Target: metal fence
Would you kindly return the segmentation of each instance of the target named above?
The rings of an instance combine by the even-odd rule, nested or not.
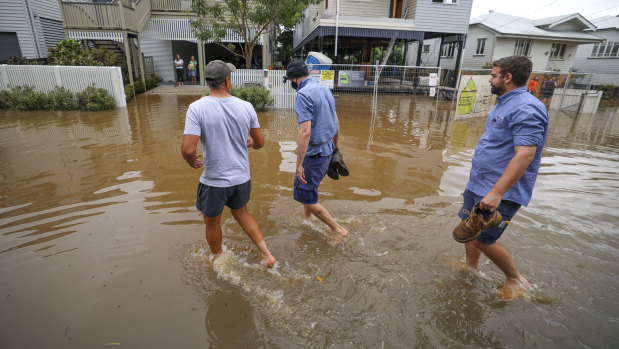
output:
[[[375,108],[377,98],[382,94],[396,94],[409,95],[413,98],[423,98],[436,103],[439,94],[438,77],[440,73],[440,68],[404,66],[334,64],[327,65],[308,66],[310,76],[332,90],[337,104],[350,106]],[[284,83],[283,78],[286,74],[286,70],[259,70],[237,69],[232,75],[232,84],[238,86],[260,84],[268,88],[274,100],[274,108],[293,108],[296,92],[291,88],[289,83]]]
[[[8,90],[16,86],[31,85],[36,91],[49,92],[56,86],[63,87],[74,93],[81,92],[92,85],[98,88],[102,88],[109,92],[114,98],[116,108],[126,106],[126,99],[120,67],[78,66],[57,66],[35,65],[0,65],[0,90]]]
[[[602,95],[601,91],[590,90],[592,74],[586,73],[533,71],[527,82],[527,89],[532,80],[536,79],[537,83],[532,94],[540,99],[549,110],[558,110],[563,112],[584,113],[595,113],[599,104]],[[456,116],[469,116],[486,115],[495,104],[496,96],[491,93],[489,80],[491,69],[462,69],[455,92],[453,111]]]

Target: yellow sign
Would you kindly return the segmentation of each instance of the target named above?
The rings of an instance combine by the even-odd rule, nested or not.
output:
[[[334,80],[334,71],[330,70],[323,70],[322,73],[322,77],[321,75],[322,80]]]
[[[463,91],[460,93],[460,97],[458,103],[457,115],[463,115],[472,113],[475,105],[477,90],[472,78],[471,77]]]

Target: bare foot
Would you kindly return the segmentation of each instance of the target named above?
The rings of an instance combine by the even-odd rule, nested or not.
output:
[[[276,262],[276,260],[267,250],[267,253],[261,253],[261,256],[260,263],[265,265],[270,268],[271,267],[273,267]]]
[[[334,229],[332,229],[332,232],[337,235],[341,236],[342,238],[347,236],[348,235],[348,231],[340,225],[338,223],[338,226]]]
[[[475,271],[475,270],[467,265],[465,261],[459,260],[453,260],[445,259],[444,262],[448,267],[450,267],[463,270],[471,270]]]
[[[501,298],[505,300],[513,300],[522,297],[528,296],[529,283],[526,279],[522,278],[523,281],[515,279],[507,279],[505,282],[497,292],[497,295]]]

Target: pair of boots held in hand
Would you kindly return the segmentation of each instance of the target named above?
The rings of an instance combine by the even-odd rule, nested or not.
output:
[[[492,212],[485,210],[481,210],[478,203],[472,208],[471,212],[463,211],[470,216],[462,221],[453,231],[452,235],[455,240],[461,243],[465,243],[477,239],[483,230],[498,226],[502,221],[502,215],[496,210]]]
[[[338,149],[335,149],[331,157],[327,174],[329,177],[335,180],[338,180],[340,175],[343,176],[348,176],[349,172],[343,160],[342,154],[340,153]]]

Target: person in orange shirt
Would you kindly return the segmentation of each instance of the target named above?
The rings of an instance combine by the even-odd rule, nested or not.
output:
[[[535,77],[529,82],[528,86],[527,91],[531,93],[531,94],[535,94],[536,93],[536,89],[539,79],[539,77]]]

